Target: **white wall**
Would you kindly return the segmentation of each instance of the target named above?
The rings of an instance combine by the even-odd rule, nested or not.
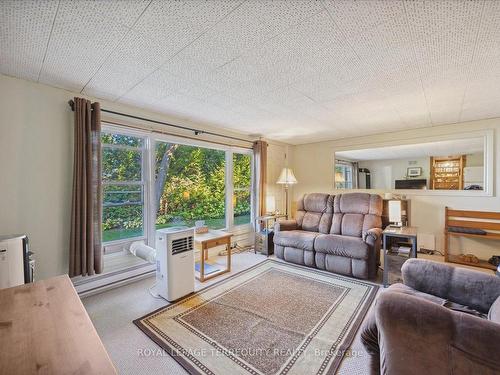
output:
[[[500,184],[500,157],[497,149],[500,139],[500,118],[485,120],[442,126],[345,139],[293,146],[293,166],[298,182],[293,191],[293,200],[296,201],[303,193],[318,192],[337,193],[342,191],[333,189],[333,162],[335,150],[348,147],[359,147],[365,144],[370,148],[378,142],[382,143],[390,141],[405,140],[422,137],[436,136],[488,129],[494,130],[494,185],[492,197],[413,195],[409,196],[411,203],[411,224],[418,227],[421,233],[431,233],[436,236],[437,248],[442,250],[443,246],[444,212],[445,205],[457,209],[463,209],[493,211],[500,211],[500,200],[498,188]],[[452,247],[458,248],[462,247],[482,257],[488,257],[494,254],[500,255],[500,242],[495,242],[467,240],[463,243],[452,244]],[[373,192],[383,194],[385,190],[370,190]]]
[[[42,279],[52,276],[67,273],[69,256],[68,249],[70,222],[73,152],[73,115],[67,103],[73,97],[83,95],[39,84],[1,75],[0,77],[0,234],[19,233],[27,233],[30,239],[32,249],[35,253],[37,279]],[[159,120],[219,132],[223,130],[208,125],[196,123],[183,119],[142,110],[134,107],[99,100],[104,108]],[[270,181],[275,178],[276,170],[283,168],[285,147],[278,143],[271,143],[269,150],[270,155],[268,168]],[[244,138],[239,134],[223,131],[227,134]],[[167,131],[180,134],[167,127],[163,127]],[[199,139],[210,139],[206,135]],[[103,119],[107,118],[103,112]],[[128,121],[133,124],[138,122]]]

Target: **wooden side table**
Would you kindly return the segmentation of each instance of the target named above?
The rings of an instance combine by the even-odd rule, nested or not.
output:
[[[200,269],[199,276],[195,277],[202,282],[208,280],[225,273],[230,272],[231,268],[231,239],[233,234],[217,230],[209,230],[209,232],[200,234],[195,234],[194,238],[195,246],[199,247],[201,251],[200,262]],[[227,252],[227,259],[226,268],[212,273],[208,275],[205,275],[205,261],[208,260],[208,250],[225,244]]]
[[[401,272],[401,268],[405,261],[410,258],[417,258],[417,227],[404,227],[398,228],[392,227],[388,227],[382,232],[383,242],[384,265],[383,282],[385,288],[391,284],[391,278],[394,277],[398,282],[402,281]],[[393,253],[388,247],[388,242],[393,238],[401,238],[409,240],[412,244],[410,253],[408,257],[399,255],[398,253]]]
[[[267,256],[272,255],[274,252],[273,240],[274,232],[273,226],[276,221],[281,218],[287,218],[287,216],[283,214],[274,214],[270,215],[260,216],[255,218],[255,230],[254,253],[259,252]]]

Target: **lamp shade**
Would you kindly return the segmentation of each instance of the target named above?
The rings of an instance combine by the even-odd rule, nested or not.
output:
[[[297,180],[293,172],[290,168],[285,167],[281,172],[281,173],[276,183],[279,184],[285,184],[287,185],[292,184],[296,184]]]
[[[402,222],[401,201],[397,200],[391,200],[388,202],[389,220],[390,222],[394,223],[398,223]]]

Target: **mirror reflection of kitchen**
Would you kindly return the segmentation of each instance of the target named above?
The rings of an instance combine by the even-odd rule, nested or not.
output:
[[[477,138],[449,140],[415,144],[389,146],[381,148],[341,151],[335,153],[335,189],[414,189],[443,190],[484,190],[485,165],[484,158],[484,137]]]

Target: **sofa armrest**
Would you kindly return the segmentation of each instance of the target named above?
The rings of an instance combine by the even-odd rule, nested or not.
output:
[[[375,313],[379,337],[381,373],[386,374],[425,374],[432,375],[436,374],[467,373],[473,374],[488,373],[497,373],[500,369],[500,357],[492,354],[498,351],[497,345],[500,340],[500,325],[489,321],[466,314],[454,312],[437,304],[423,300],[417,297],[394,292],[383,292],[378,299]]]
[[[373,228],[363,233],[363,241],[368,244],[372,246],[376,246],[375,245],[380,239],[382,235],[382,229],[380,228]]]
[[[297,220],[280,220],[282,221],[277,221],[274,226],[274,231],[276,232],[293,230],[298,229],[298,225],[296,221]]]
[[[468,306],[487,314],[493,302],[500,296],[500,278],[498,277],[481,272],[427,260],[413,258],[406,261],[402,268],[402,274],[404,283],[414,289],[425,293],[434,295],[454,302]]]

